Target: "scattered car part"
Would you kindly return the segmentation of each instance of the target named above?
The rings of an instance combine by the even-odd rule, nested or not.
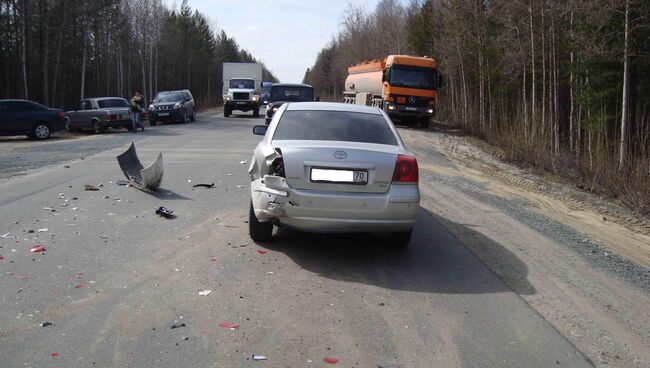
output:
[[[84,186],[84,190],[87,191],[99,191],[100,189],[99,187],[89,184],[85,184]]]
[[[163,175],[162,153],[159,153],[158,157],[154,163],[146,168],[143,167],[137,155],[134,143],[132,143],[128,150],[116,157],[124,174],[131,185],[141,190],[153,190],[160,186]]]
[[[202,183],[200,184],[196,184],[192,186],[195,188],[199,187],[208,188],[213,188],[215,184],[216,183],[206,184]]]
[[[161,206],[154,212],[157,214],[168,219],[174,218],[177,217],[173,214],[173,210]]]

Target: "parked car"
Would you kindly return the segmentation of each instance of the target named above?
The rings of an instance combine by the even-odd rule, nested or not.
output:
[[[254,241],[265,241],[271,239],[274,225],[287,227],[309,232],[366,232],[393,233],[393,242],[402,245],[408,244],[419,210],[418,166],[415,156],[406,149],[398,133],[387,114],[378,108],[350,104],[305,102],[284,104],[276,113],[269,126],[261,125],[253,127],[253,133],[265,136],[255,149],[249,170],[251,178],[251,200],[249,218],[249,234]]]
[[[133,129],[131,117],[128,109],[129,105],[127,101],[123,98],[115,97],[103,97],[99,98],[90,98],[81,100],[77,109],[73,111],[69,111],[64,114],[67,121],[67,129],[70,131],[80,131],[91,130],[96,134],[104,133],[109,128],[125,128],[131,131]]]
[[[195,102],[191,93],[189,90],[180,90],[176,91],[167,91],[159,92],[149,106],[149,122],[152,127],[159,122],[174,122],[178,121],[185,124],[189,121],[196,121],[196,109]]]
[[[295,84],[279,83],[273,85],[270,90],[268,101],[266,108],[266,124],[268,125],[276,111],[286,102],[303,102],[314,101],[314,90],[312,86],[305,84]]]
[[[15,135],[26,135],[33,139],[46,139],[50,137],[52,132],[64,130],[66,125],[64,118],[64,112],[60,109],[53,109],[29,100],[11,99],[13,100],[0,100],[0,135],[6,136]]]

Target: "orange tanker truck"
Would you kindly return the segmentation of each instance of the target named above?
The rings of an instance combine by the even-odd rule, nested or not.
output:
[[[362,63],[348,68],[348,76],[345,82],[344,102],[378,107],[384,110],[392,120],[404,123],[416,123],[425,128],[429,126],[430,122],[436,111],[439,81],[438,65],[433,58],[401,55],[390,55],[384,59]]]

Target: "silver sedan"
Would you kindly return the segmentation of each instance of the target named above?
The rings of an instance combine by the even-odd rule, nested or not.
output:
[[[378,108],[338,103],[301,102],[284,104],[275,114],[269,126],[254,126],[253,133],[265,136],[255,149],[250,168],[252,202],[250,209],[249,229],[252,240],[262,241],[271,239],[274,225],[310,232],[373,232],[394,233],[395,242],[404,245],[408,243],[419,209],[418,166],[414,155],[406,149],[397,131],[388,116]]]

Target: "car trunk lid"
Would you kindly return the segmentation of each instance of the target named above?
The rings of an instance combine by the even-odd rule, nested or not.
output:
[[[394,170],[397,156],[401,150],[399,146],[365,143],[321,141],[273,141],[273,147],[280,152],[283,159],[288,186],[295,189],[342,192],[384,193],[389,190]]]

